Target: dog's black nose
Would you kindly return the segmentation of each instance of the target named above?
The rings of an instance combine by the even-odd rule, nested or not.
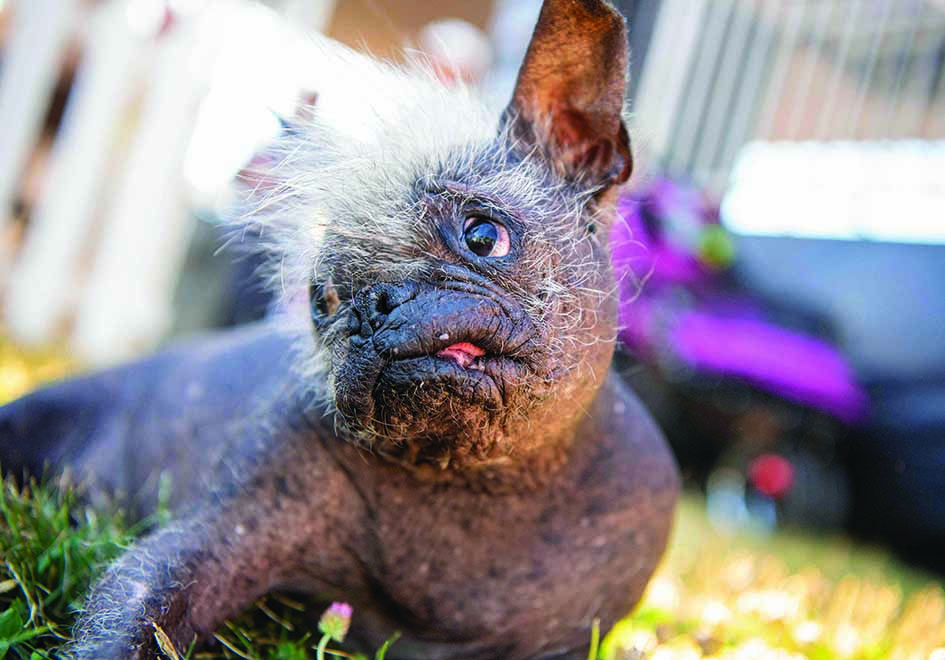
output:
[[[391,312],[398,307],[416,296],[417,292],[417,284],[410,282],[393,284],[389,283],[382,283],[366,287],[357,292],[349,315],[347,328],[351,335],[360,335],[361,338],[366,339],[383,326]]]

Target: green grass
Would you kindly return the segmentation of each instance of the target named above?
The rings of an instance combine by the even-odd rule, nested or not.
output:
[[[105,563],[121,552],[137,530],[127,526],[119,513],[102,514],[78,505],[72,490],[32,487],[19,491],[8,481],[0,491],[0,639],[0,659],[7,657],[36,659],[55,657],[50,652],[68,639],[75,611],[81,604],[91,582]]]
[[[671,548],[643,603],[602,642],[600,657],[609,660],[725,658],[793,658],[878,660],[882,658],[945,658],[945,594],[928,576],[904,566],[880,550],[860,547],[842,538],[812,538],[796,532],[766,537],[728,536],[710,528],[695,497],[687,497],[681,507]],[[57,651],[69,638],[71,626],[89,588],[106,563],[120,553],[135,536],[165,518],[163,510],[145,522],[129,526],[120,510],[102,511],[86,507],[72,490],[33,485],[21,491],[6,481],[0,494],[0,658],[38,660],[57,657]],[[319,610],[281,596],[270,596],[221,629],[210,646],[189,652],[164,645],[166,658],[301,660],[317,658]]]
[[[5,481],[0,490],[0,659],[40,660],[58,658],[57,652],[70,638],[71,627],[90,587],[107,563],[121,553],[137,535],[160,523],[167,516],[163,508],[152,518],[131,526],[118,508],[103,512],[84,505],[73,489],[49,484],[18,488],[10,481]],[[261,600],[242,617],[225,625],[209,648],[190,653],[159,642],[169,660],[184,658],[215,660],[250,658],[261,660],[303,660],[316,657],[316,647],[321,638],[317,631],[318,611],[292,599],[276,595]],[[345,653],[332,644],[326,657],[360,657]],[[376,652],[375,659],[383,660],[388,647],[397,640],[393,639]]]
[[[609,660],[657,660],[711,658],[722,660],[789,660],[807,658],[818,660],[945,660],[945,594],[935,578],[902,563],[880,548],[861,545],[841,535],[813,535],[799,531],[782,531],[769,535],[721,532],[709,525],[700,499],[689,495],[681,503],[669,552],[638,609],[610,632],[601,656]]]

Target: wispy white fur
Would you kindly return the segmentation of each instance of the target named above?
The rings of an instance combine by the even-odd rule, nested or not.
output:
[[[466,184],[482,198],[499,200],[502,206],[528,217],[528,260],[540,279],[538,295],[521,297],[526,309],[542,320],[571,327],[549,327],[548,339],[562,352],[569,341],[583,341],[573,329],[594,325],[593,313],[568,301],[593,286],[600,267],[587,251],[571,254],[585,236],[579,232],[589,192],[569,187],[539,155],[512,158],[512,138],[499,132],[499,114],[472,87],[442,84],[422,61],[413,61],[403,66],[380,62],[336,45],[325,45],[322,58],[312,66],[320,68],[317,104],[271,150],[276,164],[265,174],[275,182],[275,187],[250,192],[239,225],[257,229],[272,255],[271,282],[281,296],[287,330],[298,335],[301,354],[297,362],[306,373],[303,382],[330,384],[328,346],[332,337],[313,338],[307,303],[308,283],[324,279],[340,263],[353,283],[400,279],[427,266],[433,238],[420,209],[412,207],[416,186],[442,177]]]

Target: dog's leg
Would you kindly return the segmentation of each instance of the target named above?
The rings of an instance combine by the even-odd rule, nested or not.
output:
[[[361,513],[357,499],[348,492],[348,482],[315,454],[281,447],[292,467],[282,464],[277,453],[260,461],[265,470],[248,474],[242,485],[227,492],[222,502],[206,502],[193,509],[198,512],[145,537],[114,562],[93,590],[78,624],[71,656],[78,660],[133,660],[155,657],[155,633],[162,630],[183,654],[194,639],[205,639],[227,619],[273,588],[292,585],[312,591],[308,576],[314,576],[321,585],[345,585],[358,570],[352,552],[357,542],[350,537],[360,529]]]
[[[232,530],[234,521],[230,514],[211,522],[204,518],[185,520],[153,534],[134,546],[112,565],[94,589],[76,628],[75,639],[68,656],[80,660],[126,660],[157,657],[156,632],[163,631],[183,655],[194,638],[207,636],[227,617],[236,613],[269,588],[273,573],[279,568],[266,551],[255,557],[258,541],[242,538]]]

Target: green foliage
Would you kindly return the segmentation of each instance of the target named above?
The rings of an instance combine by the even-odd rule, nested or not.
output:
[[[33,483],[21,489],[6,480],[0,489],[0,660],[52,660],[58,657],[57,652],[70,638],[71,627],[90,587],[107,563],[121,553],[135,536],[169,517],[163,505],[152,518],[131,526],[118,508],[106,512],[83,505],[73,488]],[[315,657],[315,644],[310,631],[315,630],[320,612],[311,606],[277,595],[259,601],[249,612],[224,626],[209,649],[175,649],[160,629],[155,630],[155,637],[166,658],[200,660],[233,660],[239,658],[258,660],[308,660]],[[384,644],[374,657],[382,660],[396,637]],[[327,649],[335,657],[357,657],[346,651]],[[162,487],[165,497],[169,489]]]
[[[121,552],[135,531],[126,525],[121,513],[102,514],[79,505],[73,490],[42,487],[33,484],[21,490],[6,480],[0,489],[0,659],[9,658],[36,660],[53,657],[52,652],[68,639],[74,617],[92,581],[104,564]]]
[[[400,637],[400,633],[395,633],[391,638],[384,642],[384,643],[377,652],[375,656],[375,660],[385,660],[386,654],[390,646]]]
[[[697,502],[687,498],[682,505],[672,548],[637,612],[620,622],[600,644],[599,657],[614,660],[657,656],[696,658],[812,658],[822,660],[851,657],[866,660],[894,657],[898,649],[918,649],[923,658],[933,651],[945,657],[945,592],[926,577],[892,562],[883,552],[860,549],[841,539],[819,539],[784,533],[763,539],[722,536],[707,524]],[[33,483],[22,490],[5,481],[0,490],[0,660],[52,660],[69,637],[71,627],[87,591],[104,566],[130,543],[132,537],[169,516],[163,507],[149,520],[131,527],[119,510],[90,509],[71,489]],[[167,660],[314,660],[320,607],[273,594],[218,631],[212,644],[196,649],[176,649],[159,628],[154,636]],[[369,660],[333,644],[324,648],[325,657]],[[396,636],[375,652],[374,660],[384,660]],[[598,631],[594,630],[591,658],[597,657]]]

